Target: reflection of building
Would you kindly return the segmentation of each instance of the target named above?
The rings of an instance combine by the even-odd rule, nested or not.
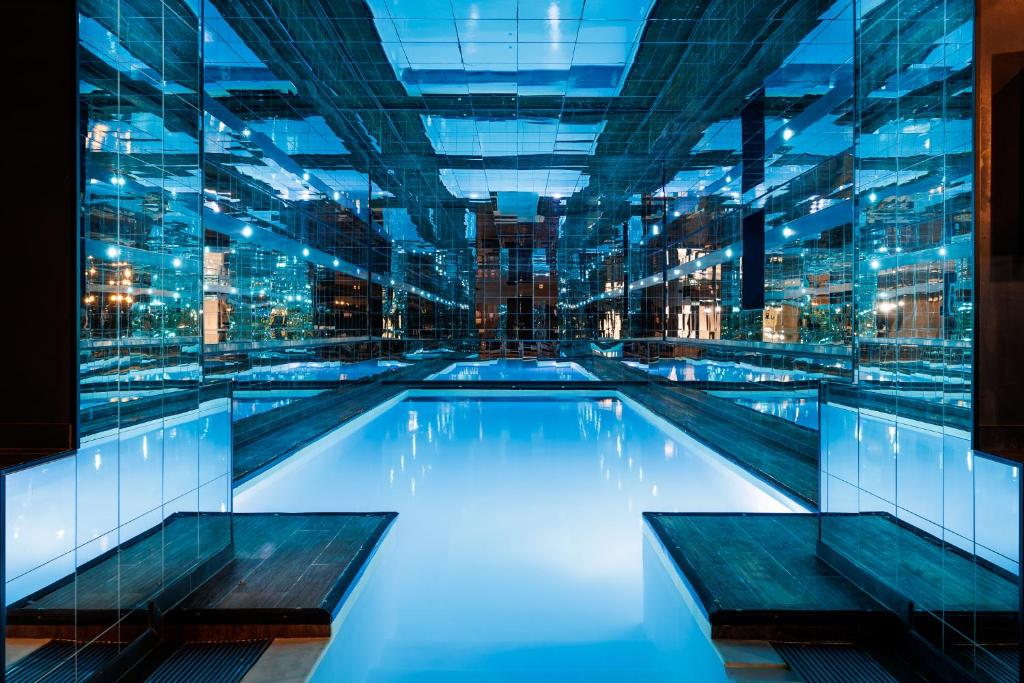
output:
[[[167,626],[159,611],[200,565],[230,551],[233,486],[348,419],[421,386],[438,365],[484,361],[510,392],[526,381],[571,381],[557,367],[571,361],[609,383],[598,390],[628,393],[680,427],[780,499],[796,496],[815,514],[795,516],[813,530],[805,553],[830,579],[879,603],[895,631],[962,678],[1019,681],[1022,417],[1021,106],[1024,78],[1020,0],[525,1],[257,0],[22,0],[41,14],[5,13],[10,107],[9,258],[22,258],[39,272],[9,284],[12,384],[3,463],[4,542],[2,587],[20,599],[52,583],[75,599],[63,604],[55,664],[76,675],[98,645],[126,652],[131,629]],[[652,505],[690,505],[657,469],[680,466],[699,491],[704,483],[651,422],[655,440],[606,438],[623,417],[614,397],[588,398],[563,426],[568,441],[592,437],[601,479],[575,478],[556,502],[576,505],[590,481],[620,493],[620,473]],[[467,433],[483,443],[491,424],[443,401],[433,420],[422,413],[344,453],[347,459],[369,454],[373,481],[429,496],[431,452]],[[720,532],[713,572],[768,567],[741,557],[776,534]],[[501,428],[499,465],[528,463],[531,446],[545,439],[524,422]],[[116,565],[105,583],[115,597],[97,616],[83,610],[92,593],[83,578],[102,555]],[[541,536],[530,561],[553,564],[577,538],[576,527]],[[415,437],[393,468],[374,460],[397,432]],[[184,521],[184,534],[145,562],[132,561],[137,536],[162,545]],[[231,392],[253,402],[232,437]],[[343,477],[326,476],[339,506],[352,500]],[[230,454],[269,458],[235,476]],[[544,658],[556,650],[504,644],[498,662],[514,650]],[[990,7],[1014,17],[983,25]],[[715,492],[713,506],[728,507],[729,486]],[[640,498],[629,499],[630,521],[639,523]],[[757,572],[744,586],[773,587]],[[638,559],[624,546],[604,555]],[[602,593],[637,596],[636,585]]]
[[[537,222],[527,222],[491,210],[488,204],[485,209],[476,211],[477,266],[476,271],[476,326],[481,340],[555,340],[557,327],[558,277],[555,256],[558,237],[558,217],[550,217]]]

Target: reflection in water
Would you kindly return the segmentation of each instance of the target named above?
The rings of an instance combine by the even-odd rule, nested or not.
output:
[[[345,624],[347,629],[374,629],[383,642],[375,642],[374,661],[331,647],[316,680],[404,680],[429,673],[472,672],[469,680],[677,680],[689,652],[660,650],[645,628],[641,511],[786,511],[790,506],[681,433],[665,430],[619,399],[487,399],[444,400],[417,398],[400,402],[360,428],[330,435],[291,463],[242,491],[235,500],[238,511],[395,510],[401,513],[391,533],[391,549],[373,563],[387,590],[365,593]]]

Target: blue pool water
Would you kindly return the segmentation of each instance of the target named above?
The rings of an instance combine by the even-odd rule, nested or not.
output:
[[[576,363],[565,361],[542,361],[511,359],[500,359],[488,361],[458,362],[430,376],[428,380],[463,381],[593,381],[598,379]]]
[[[688,360],[682,361],[660,360],[648,365],[633,361],[622,361],[628,365],[641,369],[653,375],[664,377],[672,381],[737,382],[792,381],[814,379],[817,375],[797,370],[786,370],[758,367],[750,365],[706,360]]]
[[[237,511],[399,511],[398,519],[367,572],[315,674],[313,681],[680,681],[692,672],[691,647],[706,655],[708,646],[697,622],[681,610],[674,613],[694,636],[665,648],[652,617],[645,574],[664,575],[665,567],[645,567],[643,511],[787,511],[801,508],[683,434],[626,400],[565,394],[557,398],[488,396],[446,391],[447,399],[425,395],[402,400],[335,432],[238,490],[234,503]],[[719,666],[717,675],[700,681],[726,680]]]

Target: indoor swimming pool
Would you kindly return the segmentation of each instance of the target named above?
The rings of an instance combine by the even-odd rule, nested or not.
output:
[[[598,378],[574,362],[512,359],[499,359],[487,361],[458,362],[431,376],[427,380],[448,381],[596,381]]]
[[[819,375],[802,371],[768,368],[739,363],[705,360],[660,360],[650,364],[626,360],[625,364],[639,369],[656,376],[679,382],[764,382],[769,381],[786,382],[816,379]]]
[[[628,400],[594,392],[491,394],[469,391],[409,392],[327,436],[236,491],[235,511],[397,511],[399,516],[360,583],[315,674],[315,681],[668,681],[693,672],[697,658],[715,670],[700,681],[726,680],[697,618],[651,597],[652,591],[668,589],[677,601],[685,597],[666,577],[670,567],[651,557],[642,511],[802,511],[800,506]],[[662,639],[668,614],[672,633],[687,632],[687,638]]]

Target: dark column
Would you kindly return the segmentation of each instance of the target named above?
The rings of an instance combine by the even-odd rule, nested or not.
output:
[[[8,134],[4,143],[10,159],[5,189],[8,195],[4,208],[7,267],[0,270],[4,295],[8,298],[2,344],[4,388],[0,420],[0,469],[78,446],[78,312],[80,267],[78,203],[79,189],[77,54],[77,4],[66,0],[11,0],[5,4],[4,20],[0,25],[0,58],[7,66],[8,104],[0,110],[0,125]],[[0,664],[5,660],[4,635],[6,631],[5,584],[5,544],[0,541]],[[0,475],[0,512],[6,504],[6,479]],[[0,665],[0,681],[5,678]]]
[[[976,266],[974,448],[1024,462],[1024,365],[1019,360],[1024,357],[1024,209],[1024,38],[1024,7],[1021,3],[979,0],[976,27],[976,193]]]
[[[78,214],[79,182],[77,68],[77,16],[75,3],[67,0],[11,0],[5,5],[4,20],[0,25],[0,57],[8,66],[8,105],[0,112],[11,166],[6,180],[5,235],[8,267],[2,269],[3,289],[8,298],[3,345],[5,397],[0,425],[0,465],[76,447],[78,436],[78,377],[79,225]]]
[[[629,239],[629,220],[623,222],[622,226],[623,244],[623,267],[622,328],[621,338],[628,338],[630,329],[629,304],[630,291],[629,284],[630,279],[629,270],[630,246]]]
[[[743,194],[764,182],[765,131],[764,110],[764,91],[760,90],[749,99],[741,112],[742,158],[742,171],[741,190]]]
[[[662,262],[662,308],[661,312],[662,326],[662,340],[667,341],[669,292],[668,280],[669,242],[669,231],[668,200],[666,188],[667,182],[665,172],[665,166],[663,161],[662,166]]]
[[[373,331],[371,316],[372,298],[371,300],[372,277],[372,271],[368,266],[366,273],[366,278],[364,283],[365,291],[365,308],[366,330],[367,342],[372,341]]]
[[[741,307],[746,310],[764,308],[764,260],[765,256],[764,211],[760,210],[743,217],[743,252],[741,272],[742,286]],[[741,188],[743,195],[764,182],[765,132],[764,113],[764,91],[760,90],[748,101],[741,113],[742,151],[742,163]]]
[[[1024,463],[1024,367],[1019,360],[1024,357],[1024,153],[1024,32],[1024,3],[995,0],[977,0],[975,23],[975,278],[975,319],[973,420],[973,448]],[[1021,531],[1018,548],[1024,547],[1024,490],[1022,486],[1018,524]],[[1024,585],[1018,577],[1020,608],[1024,609]],[[1018,627],[1024,627],[1024,610],[1018,616]],[[1024,673],[1018,670],[1018,680],[1024,681]],[[1018,643],[1024,642],[1024,633],[1019,634]]]
[[[741,305],[744,310],[764,309],[764,294],[765,278],[764,271],[765,253],[764,210],[760,209],[743,217],[743,250],[741,274]]]

